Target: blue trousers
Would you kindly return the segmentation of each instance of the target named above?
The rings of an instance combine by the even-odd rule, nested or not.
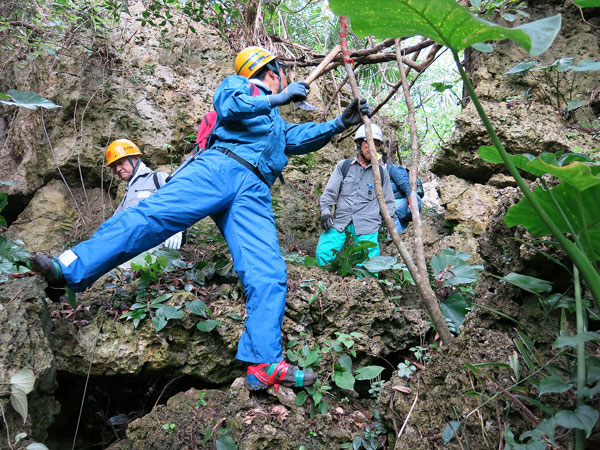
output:
[[[409,223],[412,219],[412,214],[408,202],[408,198],[405,198],[399,199],[395,199],[396,211],[396,217],[395,221],[397,230],[397,233],[401,233],[405,229],[406,229]],[[421,198],[417,195],[418,201],[419,213],[422,209],[422,205]]]
[[[286,266],[280,251],[269,189],[255,174],[229,157],[215,150],[203,153],[154,194],[136,206],[115,215],[102,225],[92,237],[72,249],[77,258],[67,266],[61,264],[67,284],[76,291],[81,291],[111,269],[165,240],[176,232],[184,230],[210,214],[227,241],[234,263],[234,268],[245,288],[247,317],[244,332],[238,344],[237,359],[252,363],[272,363],[282,360],[281,331],[285,307],[287,285],[286,278]]]
[[[328,230],[324,230],[321,234],[319,238],[316,250],[316,257],[318,265],[330,264],[335,259],[335,255],[332,250],[338,251],[342,249],[346,240],[346,233],[337,231],[334,227]],[[378,242],[378,232],[362,235],[357,235],[355,231],[354,224],[351,222],[346,228],[350,233],[354,241],[355,242],[366,241],[370,241],[378,245],[368,249],[368,254],[369,258],[380,255],[380,250]]]

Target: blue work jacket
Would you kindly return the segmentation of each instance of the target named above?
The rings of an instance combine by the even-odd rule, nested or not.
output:
[[[286,123],[281,117],[277,108],[270,106],[267,97],[272,92],[258,80],[250,80],[242,76],[232,75],[225,79],[217,89],[213,101],[217,116],[217,122],[211,137],[210,147],[228,149],[257,168],[264,177],[269,187],[272,186],[288,162],[288,156],[304,154],[318,150],[328,143],[332,137],[345,129],[340,118],[322,123],[311,122],[300,124]],[[260,95],[252,96],[251,81],[260,88]]]
[[[386,168],[390,177],[395,200],[396,199],[408,198],[410,195],[410,190],[409,175],[407,170],[402,166],[390,164],[386,164]]]

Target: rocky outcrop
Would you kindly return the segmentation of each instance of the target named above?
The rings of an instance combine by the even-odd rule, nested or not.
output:
[[[27,442],[32,438],[39,442],[45,442],[48,436],[48,430],[61,406],[54,399],[53,394],[56,389],[56,365],[49,341],[49,336],[52,325],[46,303],[44,290],[45,284],[36,278],[26,277],[0,285],[0,369],[0,382],[3,383],[1,391],[9,391],[8,384],[11,376],[21,369],[30,369],[34,372],[36,379],[33,392],[28,395],[28,418],[26,422],[17,414],[10,404],[9,395],[4,393],[0,394],[0,405],[6,417],[8,432],[3,428],[3,437],[0,441],[0,449],[8,449],[9,445],[4,438],[8,435],[13,442],[16,435],[21,432],[26,432],[28,436]],[[20,445],[26,442],[21,440]]]

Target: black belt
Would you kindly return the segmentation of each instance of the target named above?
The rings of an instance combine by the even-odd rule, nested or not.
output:
[[[266,180],[262,174],[255,165],[254,166],[247,161],[228,149],[219,147],[212,147],[212,149],[217,150],[226,155],[230,157],[238,162],[254,173],[258,178],[268,186],[268,184]]]

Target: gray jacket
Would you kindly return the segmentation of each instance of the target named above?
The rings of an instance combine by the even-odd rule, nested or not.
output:
[[[337,231],[342,232],[350,222],[354,223],[355,230],[357,235],[371,234],[377,232],[382,222],[379,205],[376,198],[371,165],[362,168],[357,158],[353,158],[345,179],[341,170],[343,160],[338,163],[331,176],[320,199],[321,214],[331,213],[331,208],[335,205],[335,213],[333,217],[333,226]],[[391,216],[395,216],[395,206],[394,197],[388,173],[383,169],[382,184],[385,202]]]
[[[149,168],[141,161],[140,161],[136,172],[129,181],[126,188],[124,196],[117,208],[115,214],[126,209],[137,205],[140,201],[153,195],[158,189],[155,182],[155,178],[159,187],[164,185],[168,175],[166,172],[158,171],[154,171]],[[158,176],[154,176],[155,172]]]

